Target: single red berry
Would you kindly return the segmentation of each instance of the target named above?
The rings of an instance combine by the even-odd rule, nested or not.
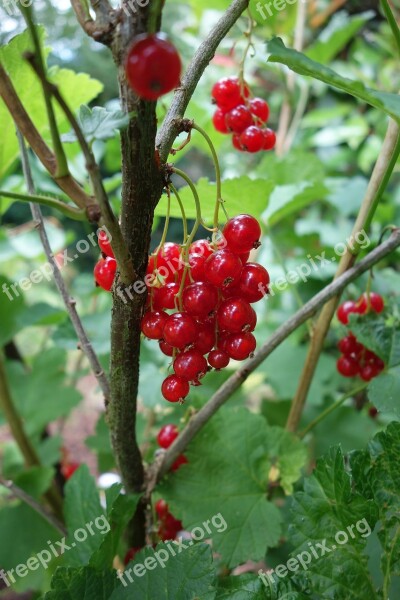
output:
[[[198,328],[198,334],[193,346],[197,350],[202,354],[206,354],[211,351],[215,344],[216,337],[215,328],[215,324],[206,324],[202,323]]]
[[[189,254],[194,255],[198,255],[203,256],[207,258],[213,253],[213,249],[207,239],[200,239],[193,242],[190,246],[189,250]]]
[[[204,376],[207,371],[207,361],[199,351],[194,349],[189,350],[178,354],[173,364],[173,367],[176,375],[187,381],[196,381]]]
[[[159,340],[163,338],[163,333],[164,327],[169,318],[169,316],[166,312],[162,311],[148,311],[143,315],[141,323],[141,330],[145,337],[150,339]]]
[[[222,332],[221,330],[218,334],[218,338],[217,342],[216,349],[221,350],[226,353],[226,350],[227,342],[231,334],[227,333],[229,332]]]
[[[232,333],[238,333],[242,331],[249,331],[249,330],[254,319],[252,309],[249,303],[241,298],[231,298],[223,301],[220,305],[217,315],[217,319],[220,330],[226,331]]]
[[[263,123],[267,122],[270,112],[269,105],[265,100],[261,98],[256,97],[251,99],[249,105],[251,113],[260,121]]]
[[[244,130],[251,126],[253,122],[253,118],[250,110],[243,105],[239,105],[226,114],[225,118],[225,122],[228,130],[232,132],[237,134],[241,134]]]
[[[226,113],[221,109],[219,108],[218,107],[213,116],[213,123],[216,130],[221,133],[225,134],[229,132],[225,120]]]
[[[127,552],[124,559],[124,565],[126,566],[135,558],[136,554],[142,550],[142,547],[132,547],[134,548],[130,548]]]
[[[160,340],[159,343],[160,350],[167,356],[172,357],[174,353],[174,348],[163,340]]]
[[[246,83],[242,87],[238,78],[236,77],[228,77],[220,80],[214,84],[211,94],[217,105],[220,108],[226,112],[231,110],[243,102],[243,98],[242,94],[247,98],[249,94],[249,90]]]
[[[256,153],[263,149],[265,141],[263,133],[261,129],[257,126],[252,125],[246,129],[242,132],[240,137],[240,141],[245,150],[251,153]]]
[[[374,292],[370,292],[369,297],[367,293],[364,293],[362,297],[365,302],[365,313],[368,309],[369,306],[372,311],[377,313],[381,313],[383,311],[385,304],[382,296]]]
[[[270,279],[268,272],[263,266],[257,263],[246,263],[243,267],[238,287],[239,296],[251,303],[257,302],[268,294],[268,286]]]
[[[189,258],[190,272],[191,276],[194,281],[206,281],[205,267],[205,263],[208,257],[195,254],[189,254]]]
[[[360,371],[360,377],[365,381],[370,381],[374,378],[379,375],[379,369],[372,363],[363,366]]]
[[[178,436],[179,435],[179,431],[176,425],[172,424],[167,424],[161,428],[157,436],[157,442],[160,447],[165,449],[169,448]]]
[[[174,45],[159,34],[143,34],[136,37],[128,52],[126,63],[126,74],[129,84],[135,93],[141,98],[146,100],[155,101],[161,96],[169,92],[178,87],[180,83],[181,65],[180,57]]]
[[[157,514],[160,519],[163,519],[168,515],[169,511],[168,505],[165,500],[161,499],[160,499],[156,502],[155,506],[155,510]]]
[[[207,280],[218,288],[224,288],[235,284],[239,281],[242,268],[242,264],[238,256],[237,256],[228,250],[224,249],[216,252],[208,258],[205,264],[205,271]]]
[[[164,326],[163,335],[163,340],[175,348],[183,348],[191,344],[195,341],[197,334],[197,326],[195,321],[189,314],[178,312],[169,316]]]
[[[210,366],[218,370],[222,369],[228,366],[230,361],[229,355],[225,352],[219,349],[215,349],[210,352],[208,356],[208,362]]]
[[[359,372],[360,368],[358,362],[353,358],[349,356],[341,356],[337,362],[337,369],[339,373],[345,377],[352,377],[356,376]]]
[[[152,292],[153,294],[153,308],[158,310],[161,309],[175,309],[175,298],[179,291],[180,287],[179,283],[173,283],[171,282],[164,285],[159,288],[153,288]]]
[[[183,400],[189,393],[190,387],[188,381],[185,380],[175,375],[170,375],[163,381],[161,389],[163,397],[170,402],[178,402]]]
[[[180,246],[177,243],[167,242],[160,248],[156,249],[154,253],[149,258],[147,273],[155,273],[158,275],[158,279],[164,283],[175,282],[176,274],[182,272],[184,265],[182,259]]]
[[[70,479],[75,472],[80,466],[80,463],[74,462],[70,463],[66,463],[62,464],[61,468],[61,472],[65,480],[66,480]]]
[[[104,230],[99,230],[98,239],[99,246],[102,252],[107,256],[112,257],[110,258],[115,258],[114,255],[111,245],[110,241],[107,234]]]
[[[260,246],[261,228],[257,220],[249,214],[240,214],[228,220],[224,227],[222,232],[228,245],[230,251],[240,255]]]
[[[338,345],[338,349],[339,349],[341,353],[347,356],[352,355],[359,356],[362,351],[364,347],[357,340],[352,334],[350,334],[339,341]]]
[[[110,257],[106,257],[105,259],[101,258],[96,264],[94,268],[94,277],[97,284],[101,287],[107,291],[110,291],[113,285],[117,268],[116,260]]]
[[[232,359],[240,361],[246,359],[253,354],[256,347],[256,340],[252,333],[246,333],[242,333],[232,334],[228,337],[226,341],[225,348],[227,353]]]
[[[219,300],[218,291],[216,287],[210,283],[206,282],[196,282],[184,288],[183,297],[183,306],[185,311],[192,316],[198,318],[203,318],[214,312]]]
[[[264,141],[263,146],[263,150],[267,151],[271,150],[275,147],[276,141],[276,134],[272,129],[268,128],[262,130]]]
[[[188,462],[187,458],[183,455],[180,455],[171,466],[171,471],[176,471],[183,465],[188,463]],[[180,526],[177,532],[181,530],[182,529],[182,525],[180,521]]]
[[[357,312],[356,307],[356,305],[354,301],[349,300],[347,301],[346,301],[340,305],[337,311],[337,317],[340,322],[346,326],[349,322],[349,314]]]
[[[369,408],[368,413],[371,418],[374,419],[376,418],[378,414],[378,410],[373,406]]]
[[[243,152],[245,150],[241,142],[239,134],[233,134],[232,139],[232,143],[235,149],[236,149]]]

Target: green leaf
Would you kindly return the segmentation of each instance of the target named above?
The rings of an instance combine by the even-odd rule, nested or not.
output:
[[[114,571],[104,571],[100,572],[92,568],[88,567],[78,569],[59,567],[56,571],[52,579],[51,584],[52,591],[47,592],[44,597],[44,600],[108,600],[118,585],[118,580]]]
[[[128,125],[130,117],[129,115],[120,110],[115,110],[111,111],[102,107],[95,107],[91,110],[87,105],[82,105],[79,110],[77,116],[78,123],[88,143],[91,144],[96,140],[106,140],[114,137],[118,131],[124,128]],[[62,136],[63,142],[73,142],[77,141],[76,134],[72,131]]]
[[[302,469],[307,462],[308,452],[306,447],[300,440],[290,433],[279,427],[268,427],[267,434],[267,454],[274,463],[272,471],[287,495],[291,494],[293,490],[293,485],[300,477]]]
[[[48,490],[52,482],[55,472],[53,468],[39,466],[41,467],[31,467],[18,474],[14,479],[14,483],[28,494],[37,499],[47,490]]]
[[[13,294],[12,290],[10,288],[13,282],[1,275],[0,276],[0,286],[1,290],[0,297],[0,346],[2,346],[11,340],[13,337],[20,329],[19,323],[19,319],[25,308],[24,300],[21,294],[17,296]]]
[[[242,212],[245,205],[247,213],[257,216],[264,211],[268,204],[269,197],[274,187],[273,182],[262,179],[253,180],[246,176],[238,178],[224,180],[222,186],[222,192],[223,198],[226,203],[226,209],[231,214],[236,214]],[[200,178],[196,184],[196,188],[200,197],[202,214],[203,219],[208,223],[212,223],[216,198],[216,186],[215,182],[211,182],[206,178]],[[186,213],[186,217],[192,219],[196,218],[196,213],[194,200],[191,192],[189,186],[184,186],[179,191]],[[165,216],[167,207],[166,197],[163,196],[156,209],[156,216]],[[172,194],[171,201],[171,216],[181,218],[181,215],[178,204]]]
[[[387,325],[384,315],[371,313],[362,317],[354,315],[350,315],[350,326],[353,333],[364,346],[379,356],[389,368],[400,364],[400,330],[397,322],[392,326]]]
[[[112,449],[110,437],[110,431],[105,419],[105,415],[101,415],[97,422],[96,426],[95,435],[89,437],[84,441],[87,447],[96,452],[99,465],[99,470],[102,472],[106,472],[112,470],[115,466],[115,460]]]
[[[292,214],[299,212],[313,202],[325,198],[329,190],[322,182],[311,182],[303,181],[299,183],[276,186],[271,194],[269,204],[267,208],[262,215],[262,219],[267,225],[271,227]]]
[[[380,413],[388,413],[397,417],[400,418],[400,366],[391,372],[382,374],[378,377],[372,380],[368,387],[368,397],[371,402],[377,409]]]
[[[186,453],[189,463],[159,485],[158,491],[169,504],[173,515],[182,520],[185,528],[190,530],[197,525],[204,532],[204,523],[208,521],[215,550],[230,568],[250,559],[258,561],[263,558],[267,548],[277,545],[280,535],[281,516],[276,506],[265,498],[271,468],[276,461],[276,451],[280,442],[277,434],[271,446],[268,440],[270,430],[262,416],[252,414],[245,409],[220,411],[192,442]],[[293,471],[287,470],[284,460],[281,464],[287,487],[293,479]],[[216,517],[216,526],[212,525],[212,517]]]
[[[223,578],[219,583],[216,600],[275,600],[279,599],[288,600],[306,600],[308,596],[295,591],[292,582],[283,580],[272,583],[268,578],[265,584],[262,579],[252,574],[245,574],[247,575],[234,576]]]
[[[280,63],[287,66],[292,70],[301,75],[309,76],[325,83],[337,89],[347,93],[368,104],[385,112],[397,121],[400,121],[400,98],[398,95],[374,90],[366,87],[361,81],[354,81],[341,76],[331,69],[312,60],[303,54],[292,49],[286,48],[283,42],[280,38],[275,38],[266,44],[269,54],[268,61]]]
[[[73,566],[81,566],[89,563],[91,557],[99,548],[103,542],[108,523],[105,513],[100,503],[99,494],[95,482],[86,465],[81,465],[68,481],[65,487],[65,497],[64,512],[68,533],[67,544],[72,547],[64,556],[66,564]],[[83,530],[87,533],[85,541],[78,541],[85,536],[80,534],[78,538],[74,536],[78,530]],[[87,524],[91,524],[92,534]]]
[[[123,578],[125,587],[118,588],[111,596],[110,600],[169,600],[207,599],[212,600],[215,596],[213,585],[215,577],[215,568],[212,562],[212,552],[210,546],[203,544],[196,544],[177,551],[176,557],[169,550],[169,545],[161,543],[154,549],[147,547],[135,556],[135,560],[129,564]],[[126,572],[131,569],[130,576],[133,581],[131,584]],[[146,561],[149,566],[146,569]],[[135,573],[135,566],[138,574]]]

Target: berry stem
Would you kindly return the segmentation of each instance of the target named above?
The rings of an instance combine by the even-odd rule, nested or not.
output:
[[[343,405],[346,400],[356,395],[361,392],[369,386],[369,381],[360,385],[344,395],[325,410],[308,424],[303,431],[299,433],[300,438],[303,438],[313,429],[328,416],[338,408]]]
[[[54,198],[38,195],[28,195],[20,193],[16,193],[0,190],[0,197],[8,198],[25,202],[32,202],[50,207],[60,211],[60,212],[72,219],[80,221],[86,220],[87,216],[85,210],[80,209],[70,206],[62,201]]]
[[[245,83],[244,76],[245,64],[248,54],[250,50],[253,46],[252,38],[252,34],[254,26],[254,21],[251,14],[250,8],[247,9],[248,19],[248,29],[243,33],[247,39],[247,43],[239,66],[240,66],[239,75],[238,74],[240,85],[240,89],[242,97],[245,98]]]
[[[389,4],[388,0],[381,0],[381,3],[383,11],[391,29],[398,49],[400,53],[400,30],[395,17]]]
[[[187,221],[185,210],[181,199],[178,191],[175,187],[170,181],[169,183],[169,187],[170,189],[174,194],[176,198],[182,215],[183,233],[183,243],[185,244],[188,236]]]
[[[157,257],[164,245],[167,237],[170,219],[171,198],[170,191],[169,187],[166,188],[167,192],[167,209],[166,213],[165,222],[161,239],[157,249],[155,253],[156,258]]]

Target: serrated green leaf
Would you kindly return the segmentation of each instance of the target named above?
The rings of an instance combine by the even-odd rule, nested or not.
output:
[[[172,513],[183,522],[184,527],[190,530],[195,526],[204,527],[203,523],[220,514],[226,525],[212,528],[213,546],[230,568],[250,559],[259,560],[265,555],[266,549],[277,544],[280,534],[281,517],[277,507],[266,499],[266,492],[273,460],[269,454],[268,437],[269,430],[263,417],[242,410],[221,410],[193,441],[186,452],[189,463],[160,485],[158,490],[170,505]]]
[[[262,215],[262,220],[271,227],[275,225],[283,219],[288,217],[294,213],[298,213],[307,206],[315,201],[324,199],[328,193],[328,188],[321,182],[309,182],[303,181],[299,183],[276,186],[270,197],[269,205]]]
[[[364,346],[379,356],[385,363],[389,367],[394,367],[400,363],[400,330],[397,322],[392,326],[387,326],[385,318],[382,314],[371,313],[363,316],[350,315],[349,321],[352,332]]]
[[[117,132],[127,126],[131,115],[130,116],[121,110],[115,110],[111,111],[103,107],[95,107],[91,110],[87,105],[82,105],[79,110],[77,116],[78,123],[88,143],[91,144],[96,140],[105,140],[113,138]],[[62,136],[63,142],[73,142],[77,141],[76,134],[72,131]]]
[[[306,463],[308,454],[307,449],[301,441],[293,435],[280,427],[269,427],[266,434],[267,442],[267,454],[274,462],[274,467],[276,470],[276,477],[282,487],[287,495],[291,494],[293,490],[293,485],[300,477],[302,469]]]
[[[88,567],[78,569],[59,567],[56,571],[52,579],[51,584],[52,591],[47,592],[44,597],[44,600],[107,600],[111,597],[113,592],[117,587],[119,582],[114,571],[104,571],[100,572],[92,568]]]
[[[384,414],[388,413],[397,417],[400,418],[400,369],[399,367],[388,373],[383,373],[378,377],[371,381],[368,387],[368,397],[372,404],[376,407],[378,411]]]
[[[14,479],[14,483],[28,494],[37,499],[47,490],[48,490],[55,474],[55,470],[50,467],[37,466],[25,470],[17,475]]]
[[[337,89],[347,93],[368,104],[383,111],[394,118],[396,121],[400,121],[400,98],[398,95],[379,91],[368,88],[360,81],[354,81],[347,78],[343,77],[331,69],[309,58],[303,54],[295,50],[287,48],[280,38],[275,38],[267,43],[268,61],[284,64],[297,73],[301,75],[308,76],[323,82]]]

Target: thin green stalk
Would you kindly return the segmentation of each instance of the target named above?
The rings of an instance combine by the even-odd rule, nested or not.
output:
[[[174,185],[173,185],[170,181],[169,186],[171,190],[174,194],[177,200],[182,215],[183,233],[183,243],[186,243],[188,235],[187,222],[187,220],[185,210],[182,201],[178,192]]]
[[[381,3],[383,11],[391,29],[399,52],[400,54],[400,30],[397,23],[396,19],[392,11],[388,0],[381,0]]]
[[[83,221],[87,219],[86,211],[70,206],[59,200],[54,198],[37,195],[33,195],[33,196],[20,193],[17,193],[0,190],[0,197],[3,197],[13,199],[17,201],[28,202],[32,202],[47,206],[55,209],[74,220]]]
[[[354,396],[362,391],[368,387],[369,383],[370,382],[366,382],[354,389],[347,393],[334,403],[330,406],[317,417],[306,426],[306,427],[299,435],[300,438],[303,438],[322,421],[333,412],[338,408],[349,398]]]

